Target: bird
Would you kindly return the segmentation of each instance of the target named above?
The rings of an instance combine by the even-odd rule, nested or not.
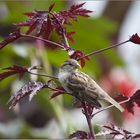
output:
[[[96,108],[98,109],[101,108],[101,105],[99,101],[102,100],[106,101],[110,103],[122,112],[124,111],[124,108],[117,102],[111,97],[110,97],[108,93],[103,90],[91,77],[84,73],[80,71],[81,66],[80,65],[77,60],[73,59],[69,59],[65,61],[64,62],[61,66],[60,66],[58,74],[58,79],[62,86],[66,91],[67,92],[82,102],[86,102],[91,104]]]

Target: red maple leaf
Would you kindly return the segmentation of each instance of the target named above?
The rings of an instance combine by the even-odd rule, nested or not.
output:
[[[72,43],[75,43],[75,41],[72,37],[73,34],[75,34],[75,32],[68,32],[67,31],[66,36]]]
[[[22,98],[28,95],[30,95],[30,100],[36,95],[37,91],[40,91],[41,89],[46,87],[46,84],[44,84],[40,82],[29,82],[29,83],[25,85],[18,91],[14,93],[11,97],[8,102],[8,104],[10,104],[9,110],[10,109],[16,105]]]
[[[3,70],[8,70],[2,73],[0,73],[0,81],[10,76],[17,74],[19,74],[20,78],[27,72],[28,72],[28,69],[27,68],[15,65],[11,66],[13,67],[3,68]]]
[[[129,41],[134,42],[132,43],[139,44],[140,46],[140,38],[137,33],[135,34],[134,34],[130,37]]]
[[[26,73],[33,69],[38,69],[36,68],[38,67],[34,66],[27,68],[22,66],[14,65],[13,66],[1,69],[5,71],[5,72],[0,73],[0,81],[1,81],[10,76],[17,74],[19,74],[19,78],[22,78],[24,75]]]
[[[120,95],[114,99],[118,100],[116,101],[124,101],[129,99],[130,100],[125,103],[124,104],[126,108],[128,111],[129,112],[133,114],[134,114],[134,107],[136,103],[139,108],[140,106],[140,90],[137,90],[132,96],[128,98],[129,97],[122,95]]]
[[[26,14],[29,18],[29,19],[25,21],[21,22],[17,24],[16,25],[16,26],[20,26],[20,27],[24,26],[28,26],[29,28],[26,33],[27,34],[29,34],[35,30],[36,34],[36,36],[38,36],[44,33],[44,32],[48,32],[45,30],[48,30],[44,27],[46,27],[48,23],[47,22],[48,17],[49,19],[48,14],[49,14],[48,11],[42,11],[34,10],[36,11],[25,13],[25,16]]]
[[[59,12],[55,14],[57,18],[58,18],[60,23],[68,24],[72,24],[70,22],[70,19],[72,19],[76,21],[77,21],[77,17],[80,16],[88,17],[90,15],[87,15],[93,11],[88,10],[83,8],[83,5],[86,3],[82,3],[80,4],[76,4],[75,6],[75,4],[71,6],[70,7],[68,10]]]
[[[70,56],[70,58],[76,59],[76,60],[79,60],[81,64],[81,67],[84,67],[85,66],[85,60],[90,60],[89,57],[82,58],[85,54],[82,51],[78,50],[75,51],[73,50],[73,52],[71,50],[69,50],[69,56]],[[82,58],[82,59],[81,58]]]
[[[113,137],[110,139],[118,139],[119,136],[119,139],[131,139],[140,138],[140,134],[137,134],[124,129],[120,128],[113,124],[112,124],[109,126],[106,125],[101,127],[105,128],[106,129],[96,134],[96,136],[104,136],[109,135]]]

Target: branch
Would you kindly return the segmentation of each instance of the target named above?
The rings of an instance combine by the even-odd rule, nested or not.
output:
[[[58,89],[47,86],[48,88],[54,91],[63,92],[65,91]],[[69,94],[68,95],[70,94],[66,92],[65,94]]]
[[[34,73],[30,71],[28,71],[28,73],[39,76],[50,77],[48,78],[59,79],[57,77],[45,74],[42,74]]]
[[[114,107],[114,105],[110,105],[110,106],[104,108],[99,110],[100,111],[95,112],[92,116],[93,117],[99,113],[103,111],[107,110],[113,107]],[[121,102],[118,103],[121,104],[128,102],[130,99],[129,97],[128,99]]]
[[[93,131],[91,122],[92,116],[90,116],[90,114],[88,112],[85,102],[81,102],[82,104],[82,106],[84,110],[83,114],[84,114],[87,120],[88,125],[89,129],[90,139],[95,139],[94,131]]]
[[[127,40],[121,43],[110,46],[102,49],[97,50],[85,55],[82,57],[77,60],[79,60],[89,56],[97,54],[110,49],[117,47],[130,41],[131,40]]]
[[[64,49],[64,46],[62,45],[49,40],[38,37],[31,35],[21,34],[21,37],[27,37],[40,40],[44,42],[49,43],[53,45],[55,45],[62,49]]]
[[[65,34],[65,33],[64,29],[62,25],[57,18],[52,12],[49,12],[56,20],[58,23],[62,31],[62,35],[65,42],[66,47],[69,48],[70,48],[67,38]]]
[[[66,47],[69,48],[70,48],[67,38],[64,32],[62,33],[63,37],[63,38],[65,42]]]

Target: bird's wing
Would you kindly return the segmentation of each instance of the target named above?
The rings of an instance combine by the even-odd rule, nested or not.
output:
[[[68,79],[67,84],[68,82],[68,88],[73,91],[77,92],[81,91],[85,91],[86,87],[87,87],[87,83],[86,78],[79,72],[75,72],[77,73],[73,73],[68,77],[67,81]]]
[[[90,96],[94,98],[96,98],[101,99],[99,98],[103,99],[104,97],[104,95],[105,97],[107,93],[96,83],[93,79],[84,73],[82,73],[87,79],[87,84],[88,82],[86,89],[86,91],[89,95]]]
[[[88,102],[92,104],[97,108],[100,108],[101,106],[101,105],[97,100],[98,95],[92,91],[96,90],[95,89],[95,87],[92,87],[94,86],[90,84],[91,81],[89,80],[92,80],[89,76],[81,72],[75,72],[77,73],[72,73],[68,78],[68,82],[66,83],[68,83],[67,87],[72,91],[73,91],[73,93],[78,99],[87,101]]]
[[[90,95],[90,93],[93,98],[97,98],[98,97],[96,83],[94,83],[94,80],[84,73],[80,72],[75,72],[77,73],[72,73],[68,78],[68,83],[67,81],[68,85],[68,88],[71,90],[77,92],[75,91],[79,92],[79,91],[84,93],[85,92]]]

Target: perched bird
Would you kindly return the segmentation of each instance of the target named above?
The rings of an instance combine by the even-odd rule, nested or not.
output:
[[[101,107],[100,103],[97,101],[102,100],[103,100],[107,101],[112,104],[122,112],[124,111],[123,107],[107,94],[93,79],[86,74],[78,70],[81,68],[81,67],[79,63],[75,60],[73,59],[68,59],[70,60],[66,60],[61,66],[59,70],[58,77],[59,80],[61,84],[66,91],[71,94],[75,97],[81,101],[85,101],[94,105],[94,107],[99,108]]]

